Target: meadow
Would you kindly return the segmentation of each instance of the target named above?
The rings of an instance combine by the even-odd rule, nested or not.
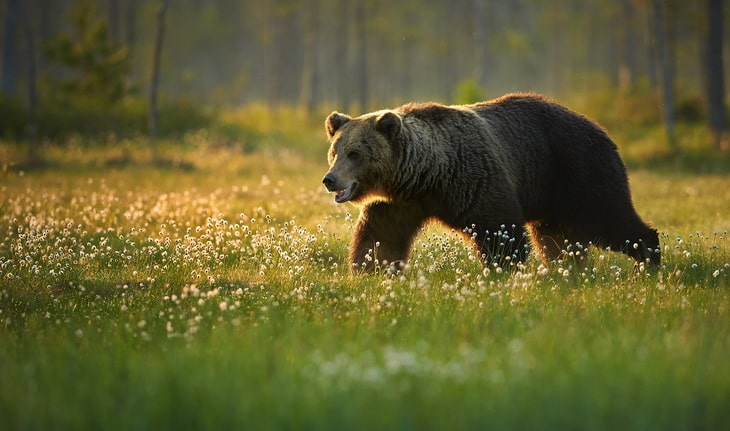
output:
[[[29,171],[8,161],[18,158],[19,147],[5,142],[0,147],[3,164],[0,174],[0,414],[3,429],[591,429],[730,429],[730,172],[692,173],[679,169],[632,166],[630,180],[637,211],[661,232],[663,263],[658,271],[637,270],[624,255],[571,244],[572,256],[546,267],[531,259],[520,269],[484,268],[459,233],[431,225],[419,235],[408,266],[398,274],[351,275],[346,264],[347,245],[359,211],[353,205],[336,206],[320,184],[325,170],[325,144],[302,151],[259,148],[254,152],[219,144],[205,134],[193,137],[183,148],[167,144],[162,150],[174,163],[155,167],[145,146],[137,141],[96,148],[82,143],[45,147],[46,167]]]

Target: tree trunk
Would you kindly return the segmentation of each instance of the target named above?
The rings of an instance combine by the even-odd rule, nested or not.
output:
[[[17,25],[19,21],[21,2],[20,0],[7,0],[6,4],[4,26],[2,69],[2,76],[1,89],[3,94],[10,97],[15,97],[16,95],[18,60],[18,32]]]
[[[637,35],[637,13],[636,6],[632,0],[622,0],[621,18],[625,24],[618,29],[622,32],[621,58],[618,73],[618,85],[620,90],[627,92],[633,89],[638,76],[637,51],[639,38]]]
[[[125,6],[126,8],[124,14],[124,44],[130,52],[130,57],[134,52],[134,48],[136,41],[136,31],[137,9],[137,0],[127,0]]]
[[[304,23],[303,27],[305,32],[305,45],[302,69],[302,79],[300,91],[300,102],[306,110],[307,114],[312,114],[315,110],[318,104],[320,72],[319,69],[319,29],[320,25],[319,18],[319,0],[309,0],[306,4],[304,12]]]
[[[121,44],[120,29],[120,6],[118,0],[108,0],[108,21],[109,39],[117,44]]]
[[[29,106],[28,131],[28,153],[29,163],[34,165],[40,162],[39,155],[37,150],[38,140],[38,128],[37,101],[38,99],[36,81],[37,81],[36,56],[32,28],[30,24],[29,11],[26,9],[21,12],[27,52],[28,62],[28,100]]]
[[[670,64],[667,36],[665,9],[666,5],[664,0],[652,0],[652,11],[653,29],[656,48],[656,52],[658,59],[657,63],[659,70],[659,74],[661,89],[661,95],[665,128],[670,149],[676,152],[675,123],[674,101],[673,84],[673,75]]]
[[[337,99],[338,109],[346,112],[350,109],[351,101],[351,89],[349,83],[349,79],[352,67],[349,54],[351,46],[351,37],[350,0],[342,0],[338,2],[340,19],[337,25],[338,36],[335,42],[336,46],[335,48],[336,56],[333,64],[339,64],[343,68],[341,73],[336,73],[334,77],[337,83]]]
[[[149,114],[151,143],[153,153],[153,157],[157,162],[158,158],[157,140],[159,133],[157,97],[159,82],[160,61],[164,37],[165,27],[165,16],[169,0],[163,0],[157,14],[157,30],[152,61],[153,65],[149,94]]]
[[[123,38],[122,43],[126,49],[131,62],[134,63],[136,51],[135,47],[136,41],[137,8],[138,1],[139,0],[125,0],[125,8],[123,14]],[[128,80],[133,82],[133,67],[130,67],[128,73]]]
[[[709,27],[707,38],[707,63],[706,67],[707,79],[707,100],[709,127],[711,132],[714,146],[719,149],[722,144],[724,130],[725,100],[723,61],[723,0],[707,0],[707,16]]]
[[[285,68],[281,59],[282,55],[282,51],[286,50],[286,41],[282,33],[285,30],[284,15],[281,11],[281,0],[270,0],[263,3],[264,13],[264,24],[262,29],[263,47],[263,54],[262,58],[264,77],[264,83],[265,95],[268,107],[273,108],[279,105],[282,100],[282,96],[285,85],[284,80],[289,79],[288,70]]]
[[[472,7],[473,45],[472,49],[473,57],[473,65],[472,78],[475,83],[481,87],[486,85],[485,79],[486,61],[485,54],[487,45],[486,38],[486,7],[485,0],[473,0]]]
[[[357,89],[359,108],[362,112],[366,112],[369,108],[368,99],[369,84],[368,79],[368,47],[367,20],[365,4],[367,0],[356,0],[355,5],[355,23],[358,48],[356,63]]]

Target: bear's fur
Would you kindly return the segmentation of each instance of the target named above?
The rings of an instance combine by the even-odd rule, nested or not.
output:
[[[410,104],[391,110],[378,111],[355,118],[333,111],[325,122],[330,147],[328,157],[330,168],[322,181],[338,203],[349,201],[364,204],[350,250],[350,263],[354,269],[373,270],[379,263],[402,263],[406,261],[414,238],[426,221],[436,219],[457,230],[465,232],[476,244],[486,264],[523,262],[530,248],[528,236],[541,259],[547,263],[559,257],[567,244],[591,244],[625,253],[638,261],[656,265],[660,263],[658,233],[642,221],[633,207],[625,167],[613,142],[602,128],[588,119],[538,95],[512,94],[492,101],[462,106],[447,106],[436,104]]]

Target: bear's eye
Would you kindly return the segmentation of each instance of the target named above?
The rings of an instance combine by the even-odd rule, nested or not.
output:
[[[355,151],[352,151],[348,152],[347,156],[350,160],[355,161],[359,160],[360,156],[361,155],[357,152]]]

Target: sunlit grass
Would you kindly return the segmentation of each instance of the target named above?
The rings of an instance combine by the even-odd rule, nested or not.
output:
[[[571,254],[545,268],[532,258],[521,268],[483,268],[461,234],[430,225],[418,236],[409,264],[403,272],[352,276],[345,260],[358,209],[334,204],[319,183],[327,166],[292,153],[247,154],[194,142],[177,156],[196,165],[194,170],[152,168],[144,151],[130,151],[140,162],[113,169],[102,163],[110,154],[85,150],[76,163],[71,154],[51,153],[58,164],[46,170],[21,172],[9,166],[0,176],[0,412],[7,429],[254,428],[470,429],[477,428],[719,429],[727,424],[730,398],[730,237],[730,176],[661,175],[647,171],[631,172],[632,189],[638,212],[661,231],[663,266],[657,271],[637,270],[628,258],[616,253],[571,244]]]

